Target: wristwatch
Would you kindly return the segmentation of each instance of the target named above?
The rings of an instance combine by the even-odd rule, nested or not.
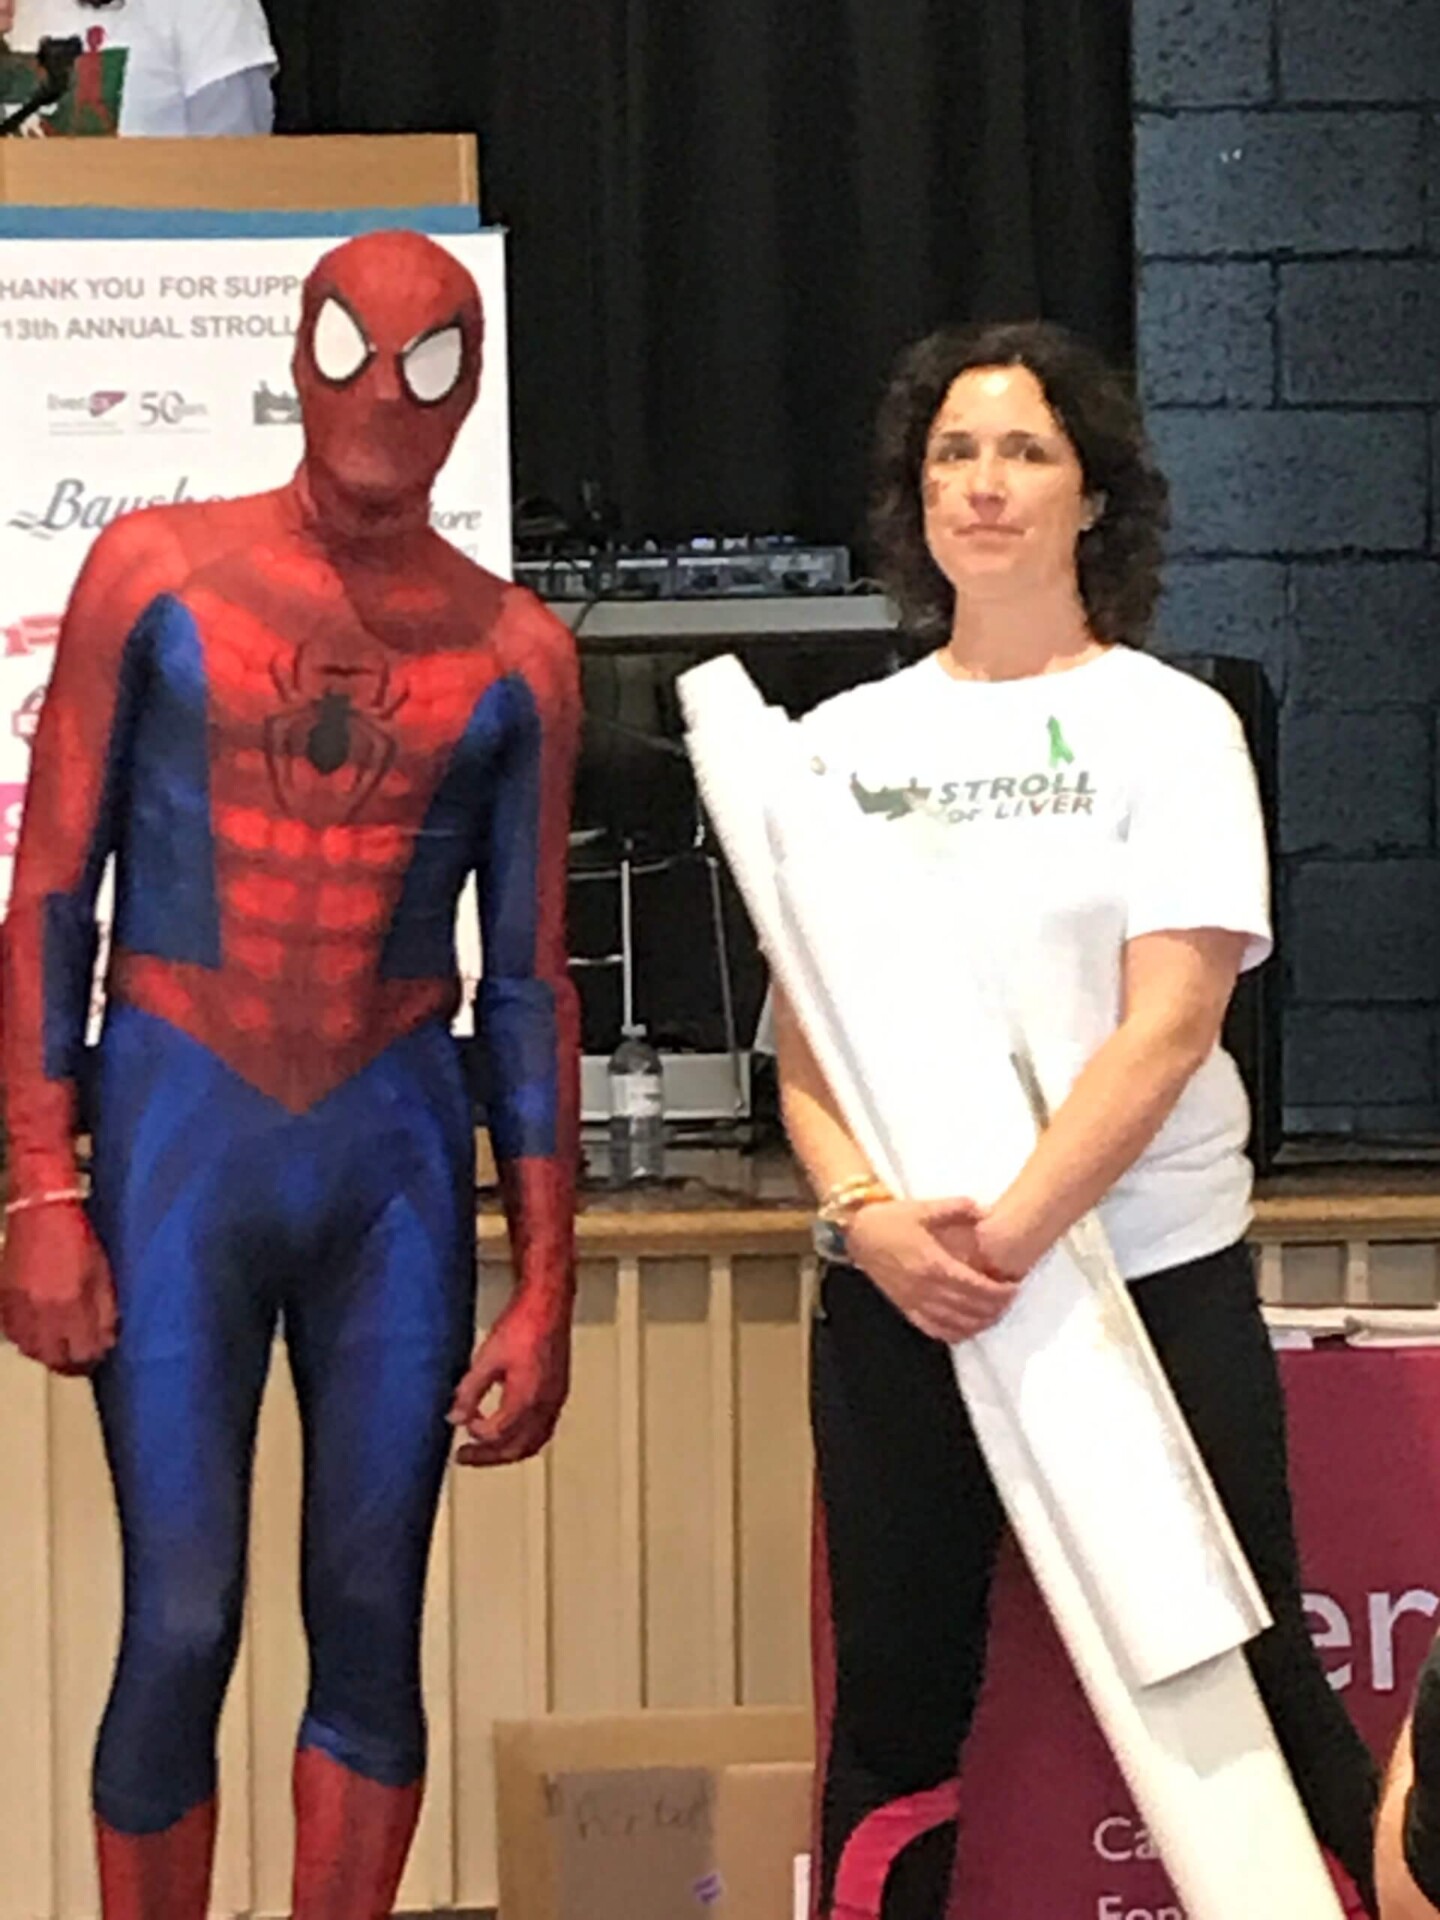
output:
[[[835,1220],[817,1217],[812,1224],[811,1235],[814,1252],[822,1263],[832,1265],[848,1264],[850,1259],[844,1227]]]
[[[851,1260],[845,1234],[856,1213],[867,1204],[888,1200],[893,1197],[887,1187],[872,1175],[867,1174],[845,1179],[830,1189],[821,1200],[812,1227],[812,1244],[817,1257],[825,1264],[846,1264]]]

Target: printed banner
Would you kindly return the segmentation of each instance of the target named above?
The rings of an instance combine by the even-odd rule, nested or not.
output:
[[[303,445],[290,367],[302,280],[333,239],[216,239],[204,241],[0,241],[0,910],[8,900],[32,740],[64,607],[84,557],[99,531],[125,511],[150,503],[239,496],[281,485],[298,465]],[[510,574],[511,544],[504,242],[499,232],[441,240],[475,274],[486,311],[485,370],[479,399],[436,489],[435,525],[462,551],[497,573]],[[478,938],[466,932],[461,966],[470,979],[478,968]]]
[[[93,28],[87,36],[91,43],[75,62],[73,79],[59,102],[32,115],[20,131],[28,138],[106,136],[117,133],[129,54],[128,48],[103,48],[104,33]],[[38,57],[7,50],[0,53],[0,120],[26,104],[35,96],[46,77]]]
[[[1288,1409],[1294,1495],[1308,1617],[1327,1675],[1377,1756],[1386,1761],[1405,1714],[1418,1668],[1440,1624],[1440,1349],[1287,1351],[1280,1356]],[[986,1682],[962,1773],[960,1844],[950,1920],[1184,1920],[1184,1916],[1027,1574],[1008,1545],[997,1576]]]

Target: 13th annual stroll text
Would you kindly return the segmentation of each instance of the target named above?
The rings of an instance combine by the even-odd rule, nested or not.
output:
[[[0,278],[0,304],[25,305],[33,311],[12,318],[0,316],[0,339],[16,343],[70,340],[218,339],[252,337],[292,338],[296,328],[292,310],[300,281],[296,275],[295,274],[160,275],[151,280],[142,274]],[[100,306],[151,299],[162,301],[269,301],[282,304],[283,312],[234,311],[179,314],[171,312],[81,313],[62,318],[32,310],[58,305]]]

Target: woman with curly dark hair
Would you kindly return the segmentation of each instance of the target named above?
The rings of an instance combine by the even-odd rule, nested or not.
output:
[[[1011,1185],[987,1211],[949,1195],[925,1203],[890,1197],[852,1138],[800,1029],[778,996],[775,1012],[783,1111],[792,1144],[820,1200],[816,1242],[825,1265],[813,1350],[812,1400],[835,1654],[833,1723],[826,1741],[817,1903],[828,1920],[941,1920],[955,1848],[956,1767],[983,1675],[989,1587],[1002,1516],[945,1350],[995,1323],[1044,1253],[1095,1208],[1267,1600],[1275,1624],[1249,1648],[1251,1666],[1318,1838],[1355,1884],[1351,1911],[1370,1911],[1375,1770],[1309,1643],[1291,1523],[1281,1396],[1246,1245],[1252,1186],[1246,1093],[1219,1036],[1236,977],[1271,951],[1266,845],[1253,771],[1237,716],[1213,690],[1142,652],[1157,599],[1167,495],[1127,385],[1085,346],[1051,325],[1020,324],[938,333],[905,354],[881,407],[873,530],[880,572],[923,656],[895,675],[828,700],[802,723],[816,759],[844,780],[871,833],[920,843],[935,883],[964,890],[1001,989],[1034,1054],[1054,1117]]]
[[[917,479],[926,469],[936,418],[960,376],[992,366],[1025,370],[1042,391],[1046,407],[1081,464],[1086,508],[1073,558],[1080,599],[1095,639],[1143,648],[1155,613],[1168,517],[1168,487],[1150,457],[1138,408],[1128,389],[1093,350],[1058,326],[1033,322],[939,331],[906,352],[896,370],[880,411],[871,534],[881,575],[899,608],[904,630],[922,639],[947,640],[954,628],[957,581],[948,576],[927,540],[927,496]]]

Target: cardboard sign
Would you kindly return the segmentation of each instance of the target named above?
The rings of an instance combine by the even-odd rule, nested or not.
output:
[[[1327,1673],[1382,1765],[1388,1760],[1422,1660],[1440,1621],[1440,1349],[1284,1352],[1279,1359],[1287,1400],[1292,1484],[1307,1611]],[[1182,1909],[1019,1557],[1008,1546],[997,1571],[985,1683],[961,1778],[961,1832],[949,1920],[1183,1920]]]
[[[558,1862],[559,1920],[671,1920],[712,1909],[719,1897],[714,1862],[714,1776],[699,1768],[643,1768],[612,1772],[563,1773],[547,1781],[547,1801]]]
[[[793,1920],[795,1857],[808,1849],[813,1796],[812,1725],[808,1711],[786,1709],[734,1709],[500,1723],[496,1730],[501,1911],[511,1920]]]

